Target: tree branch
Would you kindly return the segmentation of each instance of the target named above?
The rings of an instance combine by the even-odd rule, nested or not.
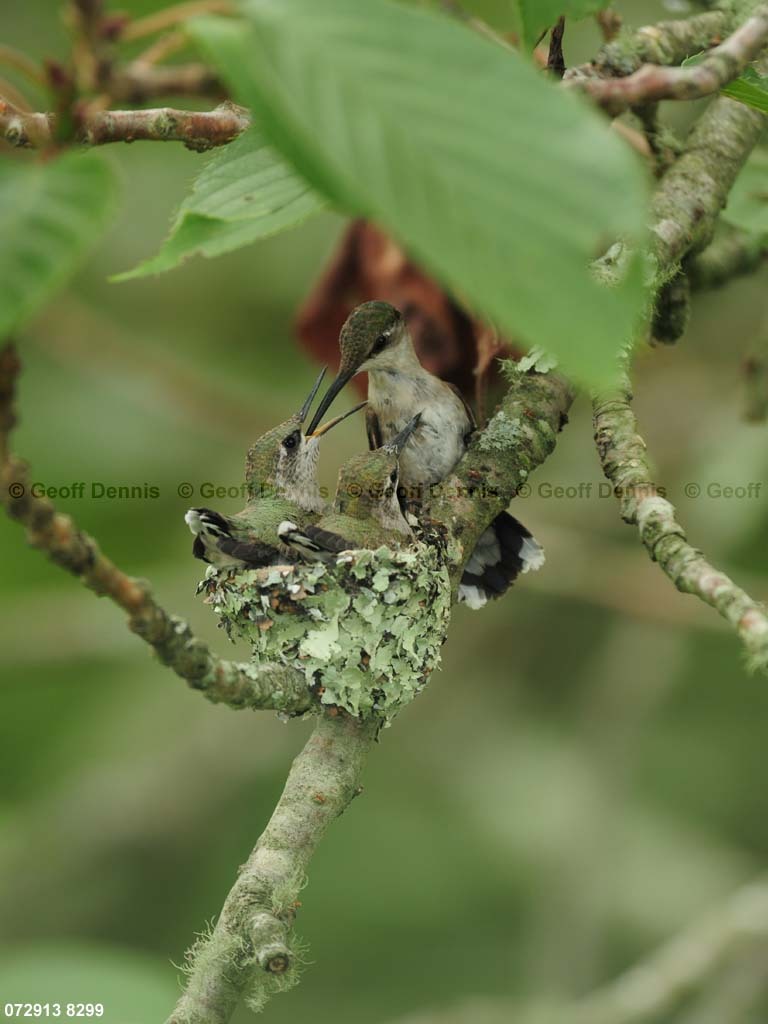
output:
[[[612,116],[617,116],[630,108],[665,100],[692,100],[714,93],[739,75],[759,54],[768,40],[768,6],[761,6],[722,44],[714,49],[701,62],[690,68],[667,68],[647,63],[625,78],[571,78],[567,84],[580,89]]]
[[[760,880],[739,888],[724,905],[710,912],[657,949],[652,955],[605,987],[571,1007],[560,1019],[571,1024],[639,1024],[672,1012],[680,999],[700,985],[735,955],[768,943],[768,881]]]
[[[464,564],[481,534],[526,483],[529,476],[554,450],[557,433],[567,421],[567,413],[573,400],[573,390],[567,381],[559,374],[521,373],[511,364],[511,385],[499,409],[483,431],[478,433],[453,474],[434,488],[424,507],[424,517],[445,525],[452,544],[452,582],[457,587]]]
[[[115,67],[109,78],[109,93],[111,101],[141,104],[157,97],[170,96],[193,96],[223,99],[226,95],[226,90],[218,75],[208,66],[202,63],[190,63],[156,66],[150,61],[136,60],[122,67]]]
[[[328,826],[346,809],[360,790],[360,777],[379,725],[374,721],[362,722],[342,712],[333,714],[333,709],[320,715],[310,739],[293,764],[282,795],[269,822],[227,898],[215,928],[188,955],[189,983],[167,1024],[226,1024],[244,991],[250,1008],[258,1010],[274,991],[294,985],[297,979],[297,955],[288,937],[308,864]]]
[[[566,74],[565,79],[624,77],[636,72],[644,63],[666,66],[680,65],[685,59],[717,44],[731,28],[732,15],[723,10],[714,10],[689,18],[662,22],[635,30],[622,30],[615,39],[602,47],[594,61],[570,69]]]
[[[685,261],[684,266],[693,290],[715,289],[722,286],[734,278],[752,273],[764,262],[768,253],[768,242],[763,235],[752,234],[736,229],[724,230],[706,249]]]
[[[685,532],[676,519],[674,507],[659,494],[631,406],[631,386],[623,371],[615,389],[593,397],[595,437],[603,471],[617,490],[623,520],[637,526],[644,546],[680,591],[695,594],[721,614],[733,626],[750,655],[750,666],[768,671],[768,618],[762,606],[706,561],[702,554],[687,543]],[[722,96],[713,102],[694,125],[682,153],[660,181],[651,205],[651,223],[657,267],[655,283],[657,292],[676,276],[683,259],[709,245],[717,220],[738,173],[759,138],[765,122],[762,114]]]
[[[686,142],[684,151],[662,178],[653,198],[651,210],[651,228],[661,282],[673,274],[684,257],[704,249],[710,242],[718,219],[737,176],[758,140],[765,125],[765,117],[755,110],[725,97],[720,97],[710,105],[694,126]]]
[[[0,64],[5,64],[24,76],[31,82],[39,88],[45,88],[46,82],[44,74],[37,64],[24,53],[4,44],[0,44]]]
[[[237,12],[236,4],[230,0],[189,0],[160,10],[128,23],[120,34],[123,41],[137,40],[166,30],[192,18],[207,14],[231,15]]]
[[[312,701],[303,675],[283,666],[241,664],[220,659],[192,631],[183,619],[169,614],[156,602],[146,582],[127,576],[102,553],[94,539],[78,529],[70,518],[57,512],[49,500],[32,495],[26,465],[10,453],[9,436],[16,422],[14,408],[15,386],[20,367],[15,347],[8,345],[0,351],[0,502],[11,517],[25,526],[30,544],[47,555],[53,562],[79,578],[83,584],[100,596],[107,596],[127,614],[129,627],[153,648],[161,661],[214,703],[224,703],[234,708],[256,708],[298,713],[308,710]]]
[[[230,142],[250,126],[250,116],[244,108],[225,102],[212,111],[187,111],[170,108],[94,111],[88,113],[82,118],[75,140],[85,145],[100,145],[116,142],[133,142],[139,140],[164,141],[182,141],[187,148],[197,151],[204,151]],[[23,113],[0,101],[0,137],[13,146],[41,148],[51,144],[55,136],[56,120],[54,115],[43,113]]]
[[[733,627],[748,652],[750,667],[768,672],[768,616],[763,606],[755,601],[726,575],[713,567],[700,552],[688,543],[682,526],[677,522],[673,505],[660,494],[655,483],[643,439],[638,433],[636,419],[631,408],[631,391],[626,377],[616,389],[595,396],[593,403],[595,439],[604,474],[613,485],[620,503],[621,515],[626,523],[637,526],[641,540],[649,554],[681,592],[693,594],[718,611]]]

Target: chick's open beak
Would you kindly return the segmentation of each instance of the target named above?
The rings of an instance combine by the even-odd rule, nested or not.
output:
[[[409,422],[389,443],[383,446],[387,450],[392,452],[399,457],[410,437],[420,424],[422,413],[420,410]]]
[[[311,391],[298,413],[299,424],[303,424],[306,419],[310,408],[324,378],[327,369],[324,366],[315,382]]]
[[[330,420],[310,433],[306,435],[307,439],[318,439],[324,434],[350,416],[362,409],[368,404],[366,400],[345,413]]]

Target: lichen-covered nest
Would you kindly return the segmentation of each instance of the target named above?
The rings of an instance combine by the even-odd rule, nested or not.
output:
[[[450,615],[451,587],[448,573],[437,550],[421,542],[400,552],[385,548],[345,552],[332,564],[289,565],[227,572],[210,569],[201,586],[231,639],[241,638],[250,643],[254,660],[276,662],[300,669],[323,704],[337,706],[357,716],[375,715],[387,722],[422,689],[439,661]]]

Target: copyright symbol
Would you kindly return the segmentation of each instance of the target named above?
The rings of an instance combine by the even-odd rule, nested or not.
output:
[[[684,491],[685,495],[689,498],[695,498],[699,497],[701,492],[701,488],[699,484],[695,483],[689,483],[685,485]]]
[[[178,496],[182,498],[189,498],[193,496],[194,492],[194,488],[192,484],[188,482],[181,482],[177,489]]]
[[[524,498],[529,497],[531,493],[531,486],[526,483],[522,483],[516,490],[516,496]]]
[[[362,489],[359,484],[351,483],[348,488],[348,495],[351,497],[359,497],[362,493]]]
[[[23,484],[19,482],[14,482],[9,485],[8,491],[11,497],[15,499],[21,498],[25,492],[25,488]]]

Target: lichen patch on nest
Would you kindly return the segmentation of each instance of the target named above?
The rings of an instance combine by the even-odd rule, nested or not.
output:
[[[377,716],[388,724],[400,708],[408,704],[423,687],[438,664],[450,617],[451,591],[449,575],[438,551],[419,543],[404,551],[386,548],[345,552],[332,564],[288,565],[232,572],[209,570],[201,586],[230,637],[244,639],[250,644],[254,662],[275,661],[301,670],[323,704],[339,707],[358,717]]]

